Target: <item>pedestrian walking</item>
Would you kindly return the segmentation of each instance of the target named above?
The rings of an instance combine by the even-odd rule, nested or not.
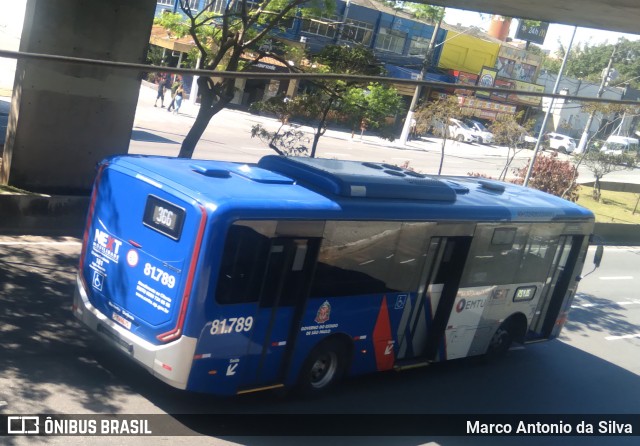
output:
[[[164,98],[165,92],[166,82],[165,78],[161,75],[158,77],[157,88],[157,95],[156,99],[154,103],[154,107],[157,107],[158,100],[160,100],[161,108],[164,108]]]
[[[410,125],[410,129],[408,137],[408,140],[412,140],[416,139],[417,135],[416,128],[417,130],[417,123],[416,119],[412,118],[411,117]]]
[[[174,115],[178,113],[181,106],[184,94],[184,90],[181,82],[176,90],[174,98],[175,105],[175,109],[173,111]]]
[[[175,80],[172,85],[171,88],[171,101],[168,107],[167,106],[167,111],[170,112],[175,108],[175,98],[176,92],[178,88],[182,83],[181,78],[180,76],[176,76]]]

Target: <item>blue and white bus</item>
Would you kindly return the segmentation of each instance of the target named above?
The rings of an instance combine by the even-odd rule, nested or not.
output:
[[[143,156],[124,156],[107,159],[99,167],[89,209],[74,300],[74,314],[108,343],[112,344],[164,382],[181,389],[225,395],[282,387],[320,394],[344,377],[394,369],[399,370],[446,360],[505,352],[513,341],[523,343],[557,338],[567,316],[594,226],[594,214],[580,206],[536,190],[478,178],[426,176],[388,164],[293,157],[265,156],[256,165]]]

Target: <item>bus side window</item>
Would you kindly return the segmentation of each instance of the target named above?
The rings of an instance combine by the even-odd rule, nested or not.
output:
[[[535,282],[547,276],[552,263],[557,246],[558,241],[558,237],[547,237],[540,235],[536,235],[532,234],[527,244],[519,270],[516,282],[520,283]]]
[[[246,226],[236,225],[230,227],[223,253],[218,280],[216,294],[216,301],[222,304],[227,304],[257,302],[259,298],[263,275],[269,255],[270,243],[267,237]]]
[[[396,222],[327,222],[325,235],[323,240],[311,289],[311,297],[331,297],[385,293],[390,291],[389,278],[400,232],[401,224]]]
[[[522,260],[523,252],[528,236],[528,224],[519,227],[495,228],[491,226],[479,227],[473,240],[469,258],[461,281],[462,285],[466,287],[496,285],[514,283]]]

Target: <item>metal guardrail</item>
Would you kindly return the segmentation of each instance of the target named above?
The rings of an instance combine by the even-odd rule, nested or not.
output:
[[[100,60],[57,55],[24,52],[4,50],[0,50],[0,57],[19,59],[47,61],[89,65],[140,72],[158,72],[227,78],[260,79],[308,79],[354,81],[403,84],[427,87],[448,89],[455,88],[463,88],[458,84],[441,82],[373,76],[320,73],[303,73],[299,72],[283,73],[237,72],[166,67],[143,64]],[[579,101],[584,102],[612,103],[628,105],[640,105],[637,101],[629,100],[617,100],[602,98],[547,93],[522,90],[512,90],[494,87],[464,85],[465,90],[515,94],[536,97],[540,97]]]

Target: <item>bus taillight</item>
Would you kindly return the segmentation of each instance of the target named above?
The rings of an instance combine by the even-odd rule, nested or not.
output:
[[[87,289],[87,285],[83,273],[83,267],[85,259],[90,228],[93,218],[93,216],[97,199],[98,191],[103,172],[108,165],[108,163],[103,163],[99,168],[95,179],[86,222],[79,264],[79,276],[85,289]]]

